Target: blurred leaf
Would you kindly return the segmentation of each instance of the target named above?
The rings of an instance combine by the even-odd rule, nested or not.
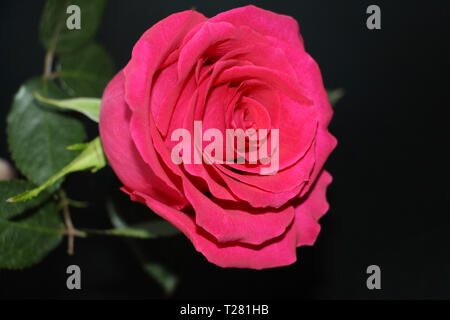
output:
[[[75,200],[68,198],[67,199],[67,203],[70,207],[79,208],[85,208],[89,207],[89,203],[85,201],[81,201]]]
[[[53,82],[39,78],[35,78],[26,82],[15,95],[11,109],[7,119],[7,128],[9,149],[17,167],[29,180],[38,185],[43,183],[50,177],[61,170],[77,156],[77,152],[66,150],[66,146],[85,140],[86,136],[82,123],[78,120],[57,110],[42,106],[35,100],[32,92],[36,91],[45,96],[53,98],[63,98],[64,96],[59,89]]]
[[[68,165],[51,177],[44,183],[38,187],[19,194],[7,200],[9,202],[20,202],[29,200],[41,193],[44,190],[49,187],[67,174],[92,168],[93,172],[97,171],[105,166],[106,162],[99,136],[97,137]]]
[[[120,215],[117,209],[116,205],[113,200],[109,198],[106,202],[106,208],[112,225],[116,228],[125,228],[129,225],[128,224]]]
[[[65,53],[73,51],[86,44],[93,39],[100,24],[102,13],[107,0],[47,0],[44,10],[42,14],[39,33],[41,42],[47,50],[53,51],[57,53]],[[76,29],[72,30],[68,29],[66,23],[71,14],[66,12],[69,5],[76,5],[80,7],[81,15],[81,29]]]
[[[71,96],[94,97],[101,97],[104,89],[113,76],[115,70],[113,61],[109,54],[100,46],[96,44],[91,44],[71,54],[61,56],[59,60],[59,64],[57,68],[56,73],[62,81],[63,87]]]
[[[136,240],[128,239],[128,243],[140,262],[143,269],[147,274],[158,282],[168,296],[173,293],[178,283],[178,277],[161,264],[151,260],[152,259],[145,250],[145,242]],[[133,228],[143,228],[152,234],[154,238],[175,235],[181,232],[166,221],[161,219],[161,220],[150,221],[145,223],[140,223],[136,225],[133,225]],[[111,222],[116,229],[114,230],[126,230],[130,228],[125,220],[120,215],[113,201],[110,198],[107,202],[107,209]]]
[[[81,113],[85,115],[95,122],[99,122],[99,113],[100,109],[101,99],[93,98],[83,98],[63,99],[59,100],[46,98],[41,96],[37,93],[35,93],[35,98],[41,102],[64,109],[76,111]],[[68,149],[73,151],[73,146],[72,149]]]
[[[333,106],[343,97],[345,93],[344,89],[340,88],[339,89],[327,90],[328,96],[329,96],[330,104]]]
[[[7,219],[11,218],[31,208],[33,208],[40,204],[49,198],[50,194],[44,191],[40,196],[35,198],[31,201],[23,203],[9,203],[5,201],[12,196],[25,191],[31,189],[36,186],[31,183],[26,181],[20,180],[10,180],[6,181],[0,181],[0,218]]]
[[[49,202],[32,215],[17,221],[13,221],[0,217],[0,268],[19,269],[30,266],[40,261],[61,242],[62,236],[62,231],[64,226],[59,215],[57,205],[53,202]]]
[[[145,263],[144,261],[143,266],[144,270],[151,276],[162,286],[164,290],[167,295],[171,295],[175,290],[178,283],[178,277],[163,266],[159,264],[153,263]]]
[[[171,295],[174,291],[178,283],[178,276],[170,271],[163,265],[158,263],[152,262],[150,257],[145,251],[142,244],[136,242],[138,241],[133,241],[130,245],[141,263],[142,267],[147,274],[156,280],[163,289],[166,295]]]

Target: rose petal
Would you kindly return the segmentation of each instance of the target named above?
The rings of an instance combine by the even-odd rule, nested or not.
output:
[[[196,249],[204,255],[208,261],[222,267],[248,268],[257,269],[269,268],[283,266],[291,264],[296,261],[296,233],[292,227],[288,228],[285,233],[269,242],[259,246],[243,245],[235,242],[229,243],[218,244],[213,237],[200,228],[197,227],[192,217],[180,211],[166,205],[144,194],[123,190],[129,194],[133,200],[143,202],[156,213],[173,224],[177,228],[183,232],[191,241]]]
[[[316,182],[308,194],[299,201],[295,208],[295,226],[297,234],[297,246],[308,245],[313,245],[320,231],[321,227],[317,221],[328,211],[329,207],[326,197],[327,188],[332,181],[332,177],[327,171],[323,170]]]
[[[124,74],[121,70],[109,83],[104,92],[101,105],[99,129],[104,150],[110,164],[118,177],[127,188],[146,193],[158,200],[178,208],[184,207],[187,203],[186,198],[180,193],[178,189],[171,188],[156,176],[155,174],[142,159],[134,144],[130,134],[129,127],[131,112],[125,102],[124,97]]]
[[[279,14],[250,5],[244,7],[236,8],[219,14],[209,20],[211,22],[216,22],[223,21],[228,22],[236,26],[244,25],[249,27],[265,36],[272,36],[282,41],[293,44],[299,49],[303,48],[303,40],[301,37],[298,24],[296,20],[289,16]]]

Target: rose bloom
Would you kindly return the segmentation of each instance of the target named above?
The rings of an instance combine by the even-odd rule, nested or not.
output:
[[[297,22],[293,18],[250,6],[229,10],[209,19],[196,11],[186,11],[174,14],[159,22],[144,33],[133,48],[131,60],[109,83],[103,94],[100,117],[100,133],[106,156],[131,199],[142,203],[183,232],[207,260],[219,266],[258,269],[289,265],[296,261],[296,247],[314,244],[320,230],[319,220],[329,208],[326,198],[326,190],[332,179],[330,174],[323,169],[325,161],[336,145],[336,139],[326,130],[333,114],[317,64],[305,51]],[[194,135],[194,121],[202,121],[203,132],[212,127],[225,133],[226,129],[269,129],[279,129],[279,166],[276,174],[262,175],[259,170],[268,164],[230,163],[174,164],[170,154],[178,142],[171,139],[171,132],[182,127]]]

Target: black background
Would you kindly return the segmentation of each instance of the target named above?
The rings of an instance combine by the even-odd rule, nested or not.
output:
[[[314,247],[298,248],[298,262],[291,266],[263,271],[222,269],[207,262],[184,237],[149,242],[148,250],[181,276],[181,280],[173,297],[190,299],[197,298],[308,298],[337,299],[450,298],[450,262],[449,247],[450,217],[447,202],[450,197],[447,184],[448,115],[443,114],[449,106],[449,50],[449,18],[448,1],[276,1],[252,1],[263,8],[290,15],[298,20],[307,50],[319,62],[327,88],[344,88],[347,95],[337,104],[330,130],[338,139],[338,147],[325,165],[335,178],[327,193],[332,208],[321,221],[322,231]],[[39,265],[22,271],[0,271],[0,298],[160,298],[165,296],[156,282],[146,276],[125,243],[119,239],[94,237],[75,241],[75,256],[67,257],[65,242]],[[1,56],[0,157],[8,158],[5,131],[5,120],[13,95],[27,78],[41,74],[45,53],[38,41],[38,24],[44,1],[15,1],[1,2],[0,32],[2,45]],[[97,39],[113,54],[118,70],[127,63],[134,43],[145,30],[170,14],[193,7],[208,16],[249,3],[244,1],[213,1],[209,0],[167,1],[109,0]],[[109,227],[102,201],[106,192],[119,186],[110,169],[106,169],[93,179],[89,174],[74,175],[68,179],[69,193],[73,198],[91,200],[90,208],[72,212],[77,227]],[[66,266],[77,263],[82,269],[82,291],[66,290]],[[382,29],[371,31],[366,28],[366,7],[371,4],[379,4],[382,14]],[[369,291],[366,286],[366,267],[372,264],[380,265],[382,290]]]

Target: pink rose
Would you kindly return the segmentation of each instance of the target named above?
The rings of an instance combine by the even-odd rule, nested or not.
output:
[[[194,11],[185,11],[171,15],[146,31],[133,48],[131,61],[111,81],[103,94],[100,118],[100,133],[107,158],[132,200],[141,202],[182,231],[209,261],[219,266],[260,269],[287,265],[296,261],[296,247],[314,244],[320,230],[319,219],[329,210],[325,191],[333,178],[322,166],[336,145],[336,139],[326,130],[333,114],[317,64],[305,51],[297,22],[293,18],[250,6],[229,10],[209,19]],[[261,174],[261,169],[269,164],[257,163],[173,163],[172,152],[179,141],[173,141],[173,131],[182,128],[194,136],[194,121],[202,121],[203,133],[212,128],[224,133],[226,129],[268,129],[268,139],[275,128],[279,134],[279,145],[269,149],[269,157],[278,151],[279,163],[271,175]],[[248,150],[243,153],[235,152],[234,156],[249,159]],[[209,145],[204,136],[200,149]]]

